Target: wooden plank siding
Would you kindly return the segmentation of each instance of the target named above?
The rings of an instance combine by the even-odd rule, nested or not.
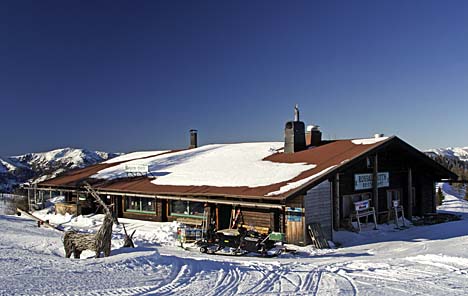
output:
[[[404,207],[405,215],[409,220],[408,213],[411,212],[414,216],[418,216],[435,211],[435,179],[427,169],[404,154],[397,150],[382,151],[378,155],[378,172],[389,172],[389,187],[378,188],[378,211],[381,213],[379,222],[384,222],[385,212],[390,210],[387,205],[387,192],[391,190],[397,190],[400,194],[400,202]],[[340,213],[338,217],[338,221],[344,218],[343,213],[343,207],[345,204],[343,201],[343,196],[365,193],[370,193],[371,200],[375,194],[372,188],[361,190],[355,190],[354,183],[354,174],[372,174],[372,160],[368,166],[366,159],[365,159],[339,172],[339,201]],[[409,200],[412,194],[409,187],[414,188],[414,204]],[[408,176],[411,169],[411,180]],[[410,185],[410,179],[412,184]]]
[[[301,213],[299,214],[301,217],[299,221],[292,221],[289,217],[291,213],[286,212],[285,215],[286,215],[285,220],[286,220],[285,231],[286,241],[291,244],[304,245],[306,244],[306,232],[305,228],[304,207],[304,195],[299,195],[292,199],[287,202],[286,206],[290,208],[301,209]]]
[[[427,213],[431,213],[435,212],[436,208],[435,199],[435,181],[430,178],[430,177],[420,174],[417,179],[418,186],[416,190],[416,204],[421,206],[414,210],[414,214],[420,216]],[[417,190],[419,188],[419,193]]]
[[[308,191],[304,197],[305,219],[305,226],[311,223],[320,223],[323,232],[327,240],[332,240],[332,191],[331,184],[327,179]],[[312,242],[310,238],[307,234],[305,240],[308,245]]]
[[[275,222],[275,210],[260,209],[256,209],[241,207],[241,223],[247,226],[252,226],[267,227],[273,230],[277,230],[278,227]]]

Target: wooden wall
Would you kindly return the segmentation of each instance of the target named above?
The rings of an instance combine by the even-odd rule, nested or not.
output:
[[[278,223],[275,223],[275,217],[278,214],[275,214],[275,210],[257,209],[243,207],[241,208],[242,220],[242,224],[263,227],[267,227],[273,230],[278,230]]]
[[[304,211],[304,195],[300,195],[290,200],[286,203],[285,220],[285,231],[286,241],[291,244],[304,245],[306,244],[305,222]],[[289,211],[288,213],[288,207],[299,212],[295,212]]]
[[[378,153],[378,172],[389,172],[389,187],[378,188],[379,212],[384,213],[387,209],[387,190],[398,190],[400,193],[400,200],[405,209],[405,215],[407,215],[410,204],[412,205],[413,216],[416,216],[435,211],[435,206],[434,199],[435,193],[433,176],[422,165],[411,158],[404,152],[396,150],[386,150]],[[373,198],[373,189],[355,190],[354,185],[354,175],[359,174],[372,173],[372,166],[368,167],[366,158],[359,162],[339,173],[339,177],[340,183],[339,187],[340,201],[340,218],[343,219],[343,196],[368,192]],[[409,168],[411,168],[412,180],[412,185],[415,190],[415,204],[411,204],[409,199],[410,195],[408,188],[408,174]]]
[[[415,176],[416,200],[417,204],[413,211],[413,215],[422,215],[427,213],[431,213],[435,212],[436,208],[435,193],[435,181],[428,176],[421,172],[416,172],[417,175]]]
[[[332,240],[332,197],[331,184],[327,179],[308,191],[304,197],[305,219],[305,227],[311,223],[320,223],[326,239],[328,240]],[[306,243],[310,245],[311,240],[309,235],[306,235]]]

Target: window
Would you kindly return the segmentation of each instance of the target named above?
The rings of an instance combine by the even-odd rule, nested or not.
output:
[[[175,201],[171,201],[171,205],[170,210],[172,216],[185,216],[189,217],[202,218],[204,214],[204,204],[200,202],[181,201],[177,201],[173,200]]]
[[[155,214],[156,207],[155,206],[155,199],[152,198],[136,197],[127,196],[125,201],[126,208],[125,210],[129,212],[137,212],[142,213]]]
[[[397,189],[395,190],[387,190],[387,209],[392,209],[394,200],[398,200],[401,206],[400,192],[401,191]]]

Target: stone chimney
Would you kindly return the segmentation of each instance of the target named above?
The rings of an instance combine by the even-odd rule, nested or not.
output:
[[[320,146],[322,141],[322,134],[318,125],[308,125],[306,131],[306,143],[308,146],[312,146],[317,147],[315,146]]]
[[[285,136],[285,140],[284,153],[294,153],[300,151],[305,150],[306,146],[305,133],[305,126],[304,122],[300,121],[299,114],[299,109],[296,103],[294,110],[294,121],[290,121],[286,123],[284,131]]]

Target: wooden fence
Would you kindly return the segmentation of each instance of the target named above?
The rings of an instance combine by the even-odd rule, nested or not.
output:
[[[14,208],[10,206],[14,201],[16,199],[27,198],[27,196],[18,195],[12,194],[0,193],[0,215],[9,214],[13,214],[8,212],[11,211],[15,211],[13,209]]]

